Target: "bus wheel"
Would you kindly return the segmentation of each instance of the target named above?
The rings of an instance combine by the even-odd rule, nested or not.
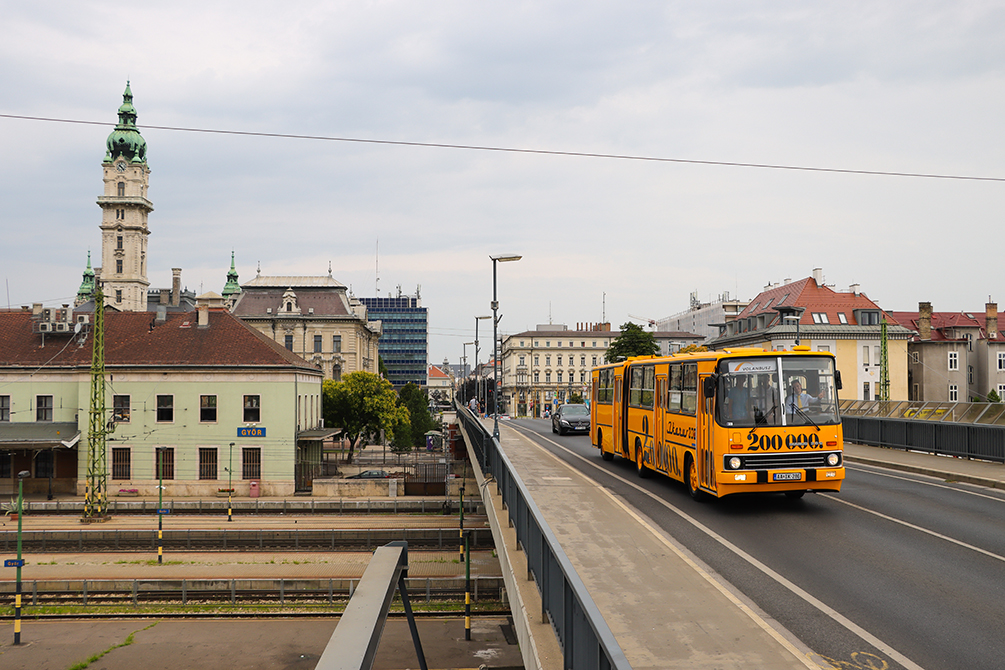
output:
[[[603,449],[603,444],[602,431],[598,430],[597,435],[597,446],[599,446],[601,450],[601,455],[603,460],[608,461],[613,461],[614,457],[614,452],[608,452]]]
[[[788,491],[784,493],[788,499],[800,499],[805,495],[806,491]]]
[[[635,446],[635,461],[638,475],[642,478],[647,478],[649,475],[649,471],[643,463],[643,457],[642,448],[640,440],[636,437]]]
[[[696,501],[701,502],[707,498],[707,494],[699,489],[700,484],[695,463],[692,457],[688,455],[685,462],[686,475],[685,479],[689,495]]]

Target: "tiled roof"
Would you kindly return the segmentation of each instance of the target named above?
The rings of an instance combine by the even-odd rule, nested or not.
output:
[[[853,310],[862,309],[876,310],[881,308],[863,293],[837,292],[827,286],[819,286],[811,276],[801,280],[778,286],[763,291],[742,310],[736,318],[741,319],[766,313],[773,319],[778,317],[777,307],[804,307],[799,324],[814,324],[813,313],[822,313],[827,315],[827,322],[833,325],[841,324],[839,313],[843,313],[848,325],[855,325]]]
[[[168,314],[164,322],[156,322],[156,315],[145,312],[108,312],[104,315],[105,331],[105,367],[124,366],[152,366],[235,367],[246,366],[280,368],[294,367],[319,372],[317,368],[245,324],[225,310],[209,310],[209,327],[198,328],[196,312]],[[43,342],[43,335],[32,333],[31,312],[0,312],[0,367],[8,366],[91,367],[92,338],[88,337],[80,347],[75,337],[63,335],[46,335]]]
[[[428,369],[428,377],[432,379],[449,378],[449,375],[445,373],[442,369],[434,365],[430,365]]]
[[[325,276],[258,276],[240,286],[244,288],[252,287],[293,288],[305,288],[309,287],[320,288],[346,288],[344,284],[339,282],[329,275]]]
[[[235,315],[241,317],[274,317],[286,315],[292,317],[311,316],[308,311],[313,308],[313,317],[355,317],[346,304],[344,291],[333,290],[329,288],[308,288],[294,289],[300,313],[288,313],[280,311],[283,305],[282,299],[287,287],[283,288],[245,288],[232,310]],[[272,309],[272,313],[267,312],[268,307]]]
[[[959,341],[965,339],[961,337],[949,338],[947,331],[954,328],[974,328],[979,330],[979,339],[987,339],[986,322],[975,315],[979,314],[983,316],[985,312],[936,312],[932,311],[930,341]],[[898,311],[889,313],[898,324],[919,332],[920,311]],[[995,341],[1005,341],[1005,336],[999,330],[996,334]],[[920,335],[913,339],[920,342]]]

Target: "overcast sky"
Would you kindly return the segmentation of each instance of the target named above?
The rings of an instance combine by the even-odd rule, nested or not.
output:
[[[754,297],[766,283],[807,277],[816,266],[839,291],[854,283],[887,310],[912,310],[927,300],[938,310],[981,310],[988,297],[1003,303],[1001,237],[1005,183],[844,174],[180,132],[143,127],[164,126],[866,170],[1005,177],[1005,5],[1000,2],[317,2],[3,2],[0,6],[0,113],[103,122],[101,126],[0,118],[0,204],[3,305],[73,302],[89,249],[100,266],[101,160],[129,78],[151,167],[149,275],[152,287],[170,287],[172,267],[183,267],[183,282],[194,291],[221,291],[234,249],[241,281],[270,274],[332,275],[364,297],[379,295],[417,290],[429,312],[429,362],[460,359],[463,342],[474,340],[474,315],[491,314],[491,254],[519,253],[524,260],[499,265],[500,329],[510,334],[545,323],[611,322],[615,328],[633,315],[656,319],[687,309],[689,295]]]

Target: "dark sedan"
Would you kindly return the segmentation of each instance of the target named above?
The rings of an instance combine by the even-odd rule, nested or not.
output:
[[[553,432],[563,435],[568,432],[579,433],[589,433],[590,427],[590,412],[588,406],[581,404],[567,404],[561,406],[556,409],[552,416],[552,426]]]
[[[384,479],[392,477],[387,471],[379,470],[366,470],[354,475],[346,477],[346,479]]]

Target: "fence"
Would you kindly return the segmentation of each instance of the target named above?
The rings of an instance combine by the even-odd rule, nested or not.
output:
[[[526,553],[528,570],[538,586],[544,612],[549,618],[563,652],[563,667],[569,670],[630,670],[630,666],[610,629],[532,498],[496,439],[491,437],[480,422],[466,409],[460,408],[457,413],[483,473],[493,475],[518,540]]]
[[[844,437],[846,441],[971,459],[1005,463],[1005,403],[972,403],[846,400],[841,402],[841,409]]]

